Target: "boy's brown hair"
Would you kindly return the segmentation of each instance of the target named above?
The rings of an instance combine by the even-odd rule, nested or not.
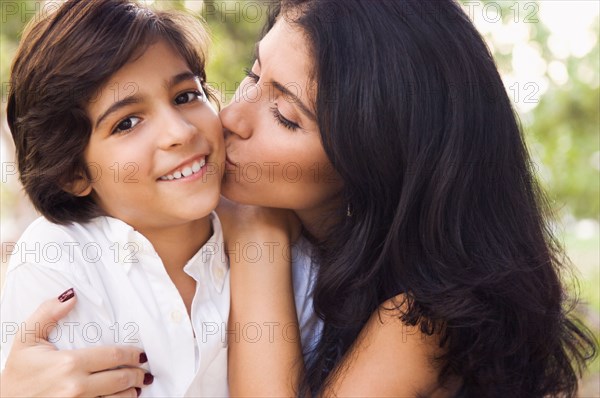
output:
[[[8,124],[15,142],[20,180],[37,210],[50,220],[57,223],[84,222],[102,213],[91,196],[79,196],[68,189],[78,176],[85,176],[89,181],[93,178],[83,158],[92,130],[91,122],[85,113],[85,107],[114,73],[127,63],[141,55],[149,45],[160,39],[166,40],[186,61],[192,72],[199,77],[206,92],[205,58],[206,32],[197,19],[181,13],[151,10],[130,0],[72,0],[66,2],[52,14],[36,16],[28,25],[23,35],[12,66],[7,111]]]

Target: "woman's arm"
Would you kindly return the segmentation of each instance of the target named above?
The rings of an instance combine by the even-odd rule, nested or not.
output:
[[[228,375],[231,396],[294,396],[304,367],[292,285],[290,241],[292,235],[297,234],[299,224],[294,220],[291,212],[230,204],[220,206],[219,212],[229,253],[232,300],[228,329],[238,331],[229,338],[229,366]],[[260,248],[258,257],[254,255],[256,248]]]
[[[143,383],[145,371],[137,367],[145,361],[143,353],[139,348],[123,346],[89,348],[76,350],[58,351],[47,339],[53,329],[47,325],[55,324],[74,308],[76,297],[64,302],[54,299],[44,302],[16,332],[19,337],[15,339],[0,378],[0,397],[65,397],[98,396],[134,397],[139,396]]]
[[[298,332],[291,277],[290,252],[282,249],[289,246],[291,233],[287,216],[283,211],[222,203],[219,210],[230,255],[232,299],[229,330],[236,330],[240,339],[229,339],[229,375],[231,396],[295,396],[304,367],[299,338],[292,339],[291,331]],[[451,396],[451,390],[457,386],[446,389],[438,386],[439,367],[433,360],[443,352],[439,347],[439,336],[423,334],[418,326],[408,326],[400,320],[401,312],[394,303],[399,297],[384,303],[374,312],[347,354],[330,377],[324,396],[371,396],[442,397]],[[262,247],[262,257],[246,256],[244,247]],[[256,338],[256,327],[260,329],[261,339]],[[278,245],[270,254],[266,247]],[[287,333],[281,331],[287,324]],[[270,329],[268,325],[277,325]]]

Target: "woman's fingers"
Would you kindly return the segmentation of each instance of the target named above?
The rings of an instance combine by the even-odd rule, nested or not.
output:
[[[101,371],[118,367],[137,367],[148,361],[141,348],[126,346],[103,346],[69,351],[63,358],[74,371],[78,369],[90,373]],[[43,302],[31,316],[25,322],[23,329],[28,333],[19,333],[20,339],[15,339],[15,344],[32,345],[47,344],[48,337],[59,320],[68,314],[74,306],[76,301],[75,292],[71,288],[55,298]]]
[[[41,304],[33,314],[28,318],[17,332],[2,377],[0,397],[9,397],[24,396],[63,397],[112,395],[137,397],[137,388],[143,387],[145,371],[139,367],[148,360],[140,348],[128,346],[111,346],[59,351],[47,340],[58,321],[72,310],[76,300],[73,290],[68,290],[56,298],[50,299]]]
[[[147,362],[146,356],[141,348],[129,346],[102,346],[98,347],[85,348],[71,351],[74,357],[75,363],[86,372],[91,373],[99,372],[120,367],[132,367],[136,368]]]
[[[68,375],[63,372],[64,368],[60,364],[67,354],[57,351],[53,344],[49,343],[47,339],[57,322],[71,310],[75,304],[76,299],[67,291],[59,296],[64,300],[54,298],[43,302],[17,330],[12,346],[3,371],[0,392],[0,397],[15,397],[22,396],[33,397],[68,396],[73,381],[77,380],[81,370],[77,369]]]
[[[11,352],[7,365],[2,374],[0,397],[33,396],[60,397],[97,396],[116,394],[129,394],[128,390],[135,387],[139,388],[149,384],[152,378],[145,370],[138,368],[141,349],[130,347],[98,347],[86,349],[57,351],[53,348],[46,348],[41,343],[37,345],[22,345],[19,350]],[[135,366],[116,369],[106,370],[118,366]],[[52,345],[45,343],[48,347]]]
[[[56,298],[49,299],[42,303],[30,317],[25,322],[20,329],[28,332],[26,333],[18,333],[19,338],[15,339],[14,345],[20,344],[29,345],[39,344],[41,340],[47,340],[49,335],[54,329],[57,322],[69,313],[74,307],[76,300],[75,294],[73,290],[69,289]]]
[[[148,385],[153,381],[153,377],[145,370],[137,368],[120,368],[96,373],[91,375],[87,378],[87,384],[84,390],[86,396],[128,396],[137,397],[136,388],[140,389]]]
[[[106,395],[102,397],[104,398],[134,398],[139,397],[141,393],[141,389],[137,388],[131,388],[113,395]]]

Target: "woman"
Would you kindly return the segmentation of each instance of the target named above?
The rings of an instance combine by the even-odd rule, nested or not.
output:
[[[223,194],[235,201],[255,205],[293,209],[302,223],[304,234],[313,242],[319,267],[314,293],[315,310],[324,323],[321,339],[303,370],[299,344],[278,340],[272,345],[231,344],[230,360],[232,382],[245,384],[240,392],[287,394],[298,386],[314,395],[493,396],[574,396],[579,369],[595,352],[595,344],[587,329],[572,320],[559,275],[566,267],[545,218],[546,205],[534,179],[523,139],[489,50],[459,6],[451,1],[286,1],[276,8],[258,49],[257,60],[238,96],[222,113],[229,163]],[[232,262],[232,289],[248,287],[247,306],[232,300],[232,320],[271,319],[286,323],[294,321],[288,260],[277,250],[273,260],[254,268],[244,267],[244,258]],[[284,243],[288,240],[287,225],[278,215],[253,209],[235,210],[252,222],[253,237],[240,225],[237,239]],[[34,366],[47,359],[26,360],[36,346],[19,351],[14,360]],[[261,166],[261,179],[247,174],[250,164]],[[253,378],[255,385],[244,379],[244,371]],[[92,370],[109,369],[96,364]]]
[[[315,310],[324,321],[324,331],[307,367],[302,391],[318,395],[441,396],[543,396],[576,393],[576,369],[595,351],[593,339],[567,316],[559,274],[563,260],[544,218],[544,203],[533,176],[523,139],[494,63],[483,41],[456,2],[378,1],[287,1],[275,10],[266,35],[257,47],[258,56],[246,84],[262,87],[294,84],[305,90],[292,102],[283,90],[263,102],[233,102],[220,114],[225,128],[229,159],[248,161],[267,158],[266,151],[274,150],[269,162],[288,156],[308,170],[311,162],[324,162],[321,152],[310,149],[312,157],[302,164],[302,150],[319,141],[344,185],[340,189],[330,185],[319,190],[321,197],[312,203],[309,198],[284,206],[293,209],[318,247],[319,269],[314,294]],[[254,187],[225,179],[224,194],[237,202],[281,207],[251,194]],[[290,130],[287,134],[267,124],[270,107],[277,123]],[[272,142],[288,141],[297,151],[282,149]],[[240,289],[235,283],[236,264],[232,263],[232,289]],[[230,354],[230,370],[239,366]],[[246,303],[244,316],[256,306]],[[231,314],[236,315],[234,296]]]

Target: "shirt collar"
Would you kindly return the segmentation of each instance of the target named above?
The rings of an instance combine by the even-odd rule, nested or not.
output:
[[[227,257],[224,250],[224,242],[221,224],[216,212],[212,212],[210,216],[213,234],[205,244],[200,249],[188,262],[184,267],[184,271],[194,278],[198,282],[203,276],[202,267],[208,270],[208,276],[215,289],[220,293],[222,292],[227,273],[229,267]]]
[[[214,211],[209,215],[213,232],[210,238],[186,264],[182,269],[199,283],[203,277],[208,276],[215,289],[220,293],[223,289],[228,269],[228,261],[224,249],[224,242],[221,224],[217,214]],[[131,226],[123,221],[109,216],[102,216],[93,221],[100,223],[100,227],[107,232],[107,236],[112,242],[108,255],[113,256],[114,260],[121,264],[126,273],[146,255],[158,256],[150,241]],[[202,272],[203,267],[209,272]]]
[[[127,274],[132,266],[139,263],[141,256],[147,253],[156,253],[151,243],[140,233],[131,226],[123,221],[119,219],[108,216],[101,216],[92,221],[97,223],[101,231],[105,231],[107,238],[110,242],[110,253],[106,254],[112,257],[111,260],[121,266]]]

